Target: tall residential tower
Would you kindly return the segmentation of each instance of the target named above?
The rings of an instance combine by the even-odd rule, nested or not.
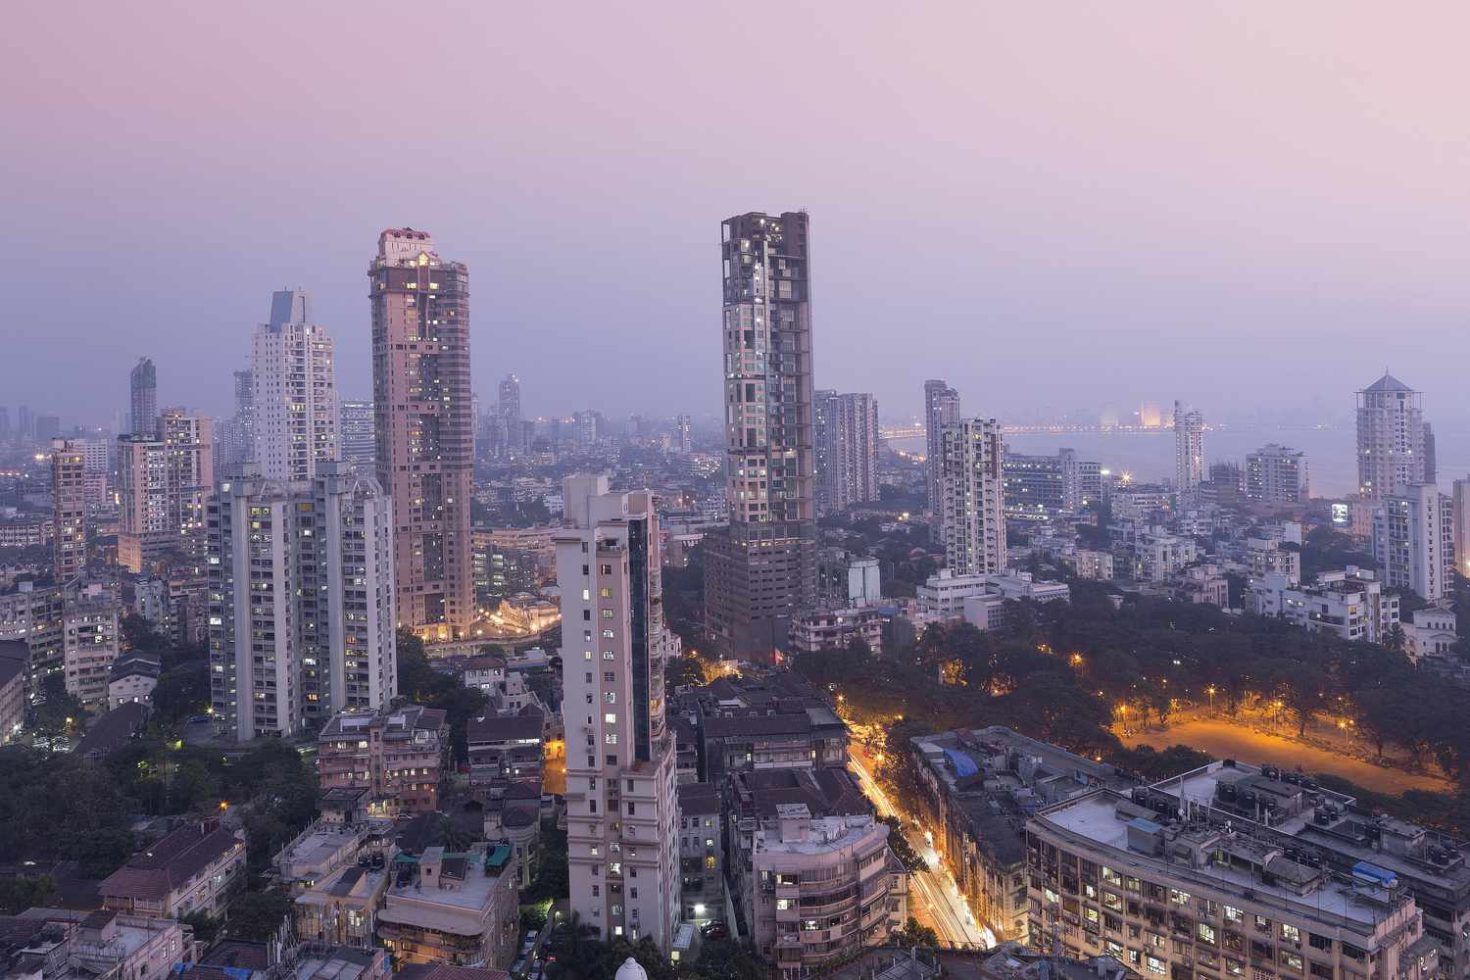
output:
[[[785,643],[791,618],[814,601],[816,592],[814,484],[814,444],[808,215],[789,211],[777,217],[754,212],[730,218],[722,223],[723,299],[723,373],[726,432],[726,478],[730,523],[727,533],[707,536],[705,550],[707,625],[739,655],[769,658]]]
[[[927,488],[928,509],[937,517],[940,509],[939,484],[941,465],[942,432],[945,426],[954,425],[960,421],[960,400],[958,391],[942,380],[927,380],[924,384]]]
[[[473,461],[473,425],[470,370],[468,269],[465,264],[441,259],[429,233],[406,228],[384,230],[370,270],[373,341],[375,430],[378,481],[392,498],[398,622],[431,638],[449,638],[468,627],[474,618],[470,509]]]
[[[157,435],[158,419],[157,384],[156,368],[151,359],[144,356],[132,370],[130,376],[130,434],[151,439]]]
[[[940,506],[938,519],[948,567],[955,576],[1005,573],[1007,563],[1007,545],[1004,509],[1003,444],[1000,424],[994,419],[966,419],[941,429],[939,490]]]
[[[1421,394],[1386,372],[1381,378],[1357,394],[1357,450],[1360,494],[1365,498],[1374,499],[1405,493],[1413,485],[1434,482],[1434,475],[1430,466],[1429,428],[1424,420]]]
[[[671,945],[680,910],[674,744],[666,724],[664,669],[675,642],[662,621],[660,536],[653,495],[647,492],[609,494],[606,476],[574,476],[564,481],[565,523],[554,537],[558,583],[562,596],[563,721],[565,726],[568,851],[571,913],[599,939],[650,937],[665,952]]]
[[[1176,465],[1175,488],[1182,498],[1194,499],[1205,476],[1203,418],[1199,411],[1187,408],[1182,402],[1175,400],[1174,407],[1175,461]]]
[[[303,481],[314,477],[318,462],[339,460],[339,413],[333,361],[333,341],[324,328],[311,323],[308,294],[298,289],[274,292],[269,322],[258,326],[253,337],[251,378],[252,388],[253,458],[265,479]]]

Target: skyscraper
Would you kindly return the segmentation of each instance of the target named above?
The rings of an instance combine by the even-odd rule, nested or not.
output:
[[[498,392],[498,411],[505,433],[505,449],[507,454],[513,457],[523,455],[527,449],[524,423],[521,404],[521,388],[519,378],[514,374],[507,374],[500,382]]]
[[[1196,497],[1205,473],[1204,452],[1203,417],[1199,411],[1189,409],[1177,399],[1174,404],[1175,464],[1175,488],[1182,498],[1190,500]]]
[[[311,481],[288,484],[254,476],[224,481],[209,504],[210,646],[213,710],[221,730],[243,742],[262,735],[290,735],[321,723],[341,710],[377,710],[396,694],[396,642],[394,616],[392,535],[389,503],[375,479],[326,460]]]
[[[158,422],[157,379],[154,363],[144,356],[132,370],[130,377],[131,412],[130,417],[130,433],[136,436],[156,437]]]
[[[470,370],[468,269],[463,263],[442,260],[429,233],[406,228],[384,230],[370,270],[374,363],[374,396],[378,481],[392,498],[398,622],[435,638],[448,638],[469,626],[474,617],[470,512],[473,460],[473,426]]]
[[[78,577],[85,571],[87,546],[86,527],[86,453],[69,440],[57,440],[53,443],[51,462],[54,526],[54,576],[57,584],[64,584]]]
[[[253,459],[255,451],[254,400],[254,380],[252,370],[233,371],[234,413],[229,422],[220,424],[220,459],[216,461],[223,466],[236,467]]]
[[[564,481],[565,525],[554,537],[562,602],[563,719],[565,727],[571,912],[600,939],[650,937],[662,950],[669,950],[679,913],[675,752],[665,717],[664,666],[675,642],[662,620],[660,534],[651,493],[609,494],[607,477],[575,476]]]
[[[675,451],[686,454],[692,452],[692,430],[691,417],[686,414],[681,414],[675,417],[674,437],[674,447]]]
[[[958,391],[942,380],[927,380],[924,385],[925,409],[927,491],[928,507],[931,513],[937,516],[940,508],[939,489],[939,480],[941,469],[942,431],[945,426],[954,425],[960,421],[960,401]]]
[[[726,482],[730,521],[729,532],[707,536],[705,548],[707,626],[738,654],[767,658],[786,641],[792,616],[813,603],[816,593],[812,372],[808,216],[802,211],[774,217],[754,212],[730,218],[722,223],[724,388],[726,423]]]
[[[341,401],[340,406],[340,422],[339,439],[342,460],[368,473],[376,472],[376,455],[374,413],[374,402],[370,401]]]
[[[1357,449],[1360,495],[1372,499],[1398,494],[1413,485],[1433,481],[1427,466],[1430,454],[1427,443],[1428,429],[1423,416],[1421,394],[1386,372],[1381,378],[1357,394]]]
[[[956,575],[1001,574],[1007,569],[1007,547],[1004,508],[1003,448],[1001,425],[994,419],[966,419],[941,428],[939,493],[940,501],[939,523],[948,568]]]
[[[266,479],[297,481],[312,479],[318,463],[339,459],[339,415],[333,359],[334,343],[324,327],[311,323],[309,295],[300,289],[274,292],[269,322],[258,326],[253,337],[251,370],[254,449],[253,459]]]
[[[841,510],[856,504],[878,499],[878,412],[876,399],[869,393],[838,393],[831,391],[819,391],[814,395],[815,447],[819,508],[828,511]]]

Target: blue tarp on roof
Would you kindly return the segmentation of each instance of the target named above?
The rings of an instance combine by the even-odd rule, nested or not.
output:
[[[962,778],[979,774],[979,769],[975,762],[966,754],[954,749],[944,749],[945,754],[955,771],[957,776]]]
[[[1374,881],[1386,887],[1393,887],[1397,882],[1396,873],[1365,861],[1359,861],[1351,868],[1354,876]]]

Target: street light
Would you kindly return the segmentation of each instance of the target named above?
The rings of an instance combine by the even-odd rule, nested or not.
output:
[[[1210,709],[1212,715],[1214,711],[1214,699],[1216,692],[1216,688],[1214,685],[1210,685],[1207,689],[1207,693],[1210,699]]]

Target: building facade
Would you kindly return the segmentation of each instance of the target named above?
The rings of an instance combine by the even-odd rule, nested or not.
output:
[[[1380,573],[1385,585],[1391,588],[1409,589],[1431,603],[1437,602],[1452,590],[1455,563],[1454,542],[1454,512],[1451,498],[1440,493],[1432,483],[1411,484],[1398,492],[1381,496],[1373,518],[1373,552],[1380,565]]]
[[[1304,504],[1311,498],[1306,453],[1277,444],[1270,444],[1247,456],[1244,478],[1246,499],[1270,506],[1284,506]]]
[[[129,433],[135,436],[151,439],[158,435],[158,412],[156,367],[150,358],[142,357],[130,373],[130,408]]]
[[[1204,451],[1204,426],[1202,414],[1196,410],[1189,409],[1181,402],[1176,400],[1174,404],[1175,464],[1175,491],[1190,500],[1198,493],[1205,474]]]
[[[335,381],[333,340],[324,328],[311,322],[309,295],[301,290],[286,290],[273,293],[270,320],[256,328],[252,342],[251,397],[254,450],[252,460],[266,479],[299,481],[314,478],[318,463],[340,459],[339,410]]]
[[[70,441],[59,440],[53,443],[51,458],[53,520],[54,578],[59,583],[66,583],[78,577],[85,571],[87,562],[87,541],[86,456],[82,449]]]
[[[924,387],[926,454],[926,482],[928,506],[930,513],[937,516],[940,511],[941,502],[939,494],[942,452],[942,433],[945,427],[958,425],[961,413],[959,392],[942,380],[932,379],[926,381]]]
[[[878,460],[879,438],[877,401],[871,394],[861,393],[840,394],[834,391],[819,391],[814,395],[815,445],[819,510],[835,511],[878,499]]]
[[[994,418],[963,420],[942,430],[940,449],[941,456],[939,521],[948,569],[956,576],[997,574],[1005,572],[1007,558],[1006,528],[1004,511],[1003,445],[1000,425]]]
[[[660,535],[651,493],[609,494],[606,477],[577,476],[565,480],[566,526],[555,536],[558,582],[562,595],[563,716],[566,746],[566,785],[571,910],[601,939],[650,937],[662,950],[670,949],[679,915],[675,745],[666,723],[664,667],[672,641],[662,619]]]
[[[430,638],[451,638],[468,627],[475,617],[471,560],[470,515],[473,451],[468,272],[466,265],[441,258],[429,233],[407,229],[390,229],[380,234],[378,252],[369,269],[373,332],[375,433],[378,482],[392,501],[398,622]]]
[[[436,811],[438,806],[440,777],[448,763],[449,733],[444,710],[409,704],[375,711],[345,711],[330,719],[318,734],[318,775],[323,792],[334,790],[365,790],[369,792],[368,809],[374,816],[392,816]]]
[[[372,477],[325,462],[312,482],[286,485],[254,476],[224,481],[209,506],[210,644],[213,710],[217,725],[243,742],[262,735],[290,735],[320,723],[338,711],[379,709],[396,695],[396,643],[391,526],[388,502]]]
[[[811,604],[816,592],[814,484],[815,480],[808,216],[801,211],[775,217],[753,212],[728,219],[722,224],[724,392],[726,431],[726,482],[730,521],[727,531],[706,538],[706,617],[708,627],[738,654],[769,660],[785,641],[791,617]]]
[[[118,562],[135,573],[141,573],[149,564],[173,552],[196,557],[202,553],[205,524],[205,505],[215,483],[213,420],[178,409],[169,409],[156,419],[157,435],[144,437],[134,434],[118,441],[119,526],[118,537]]]
[[[1367,388],[1357,393],[1357,453],[1360,495],[1370,499],[1400,493],[1412,485],[1435,482],[1433,470],[1429,465],[1429,431],[1423,415],[1421,394],[1393,376],[1387,373]]]
[[[369,473],[376,473],[375,410],[373,401],[342,400],[340,404],[339,419],[339,438],[342,462]]]

